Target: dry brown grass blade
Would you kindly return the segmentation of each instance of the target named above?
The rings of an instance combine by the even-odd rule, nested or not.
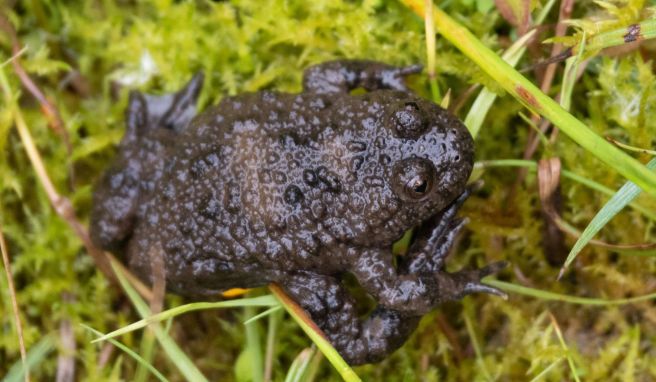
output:
[[[458,336],[456,331],[450,324],[443,314],[438,313],[435,318],[436,323],[444,335],[451,346],[455,359],[456,364],[461,364],[466,357],[465,353],[458,339]]]
[[[575,0],[562,0],[560,5],[558,22],[555,27],[555,37],[561,37],[565,35],[568,26],[563,21],[570,19],[573,9]],[[523,156],[525,160],[532,158],[536,151],[540,142],[538,134],[534,129],[529,130]],[[548,94],[552,86],[557,67],[556,62],[547,65],[540,86],[541,91]],[[519,168],[517,178],[511,189],[508,200],[512,200],[515,196],[517,187],[522,184],[527,174],[526,168]],[[539,130],[543,135],[550,128],[551,122],[547,119],[540,120],[539,116],[534,115],[530,118],[535,125],[540,121]],[[561,54],[563,48],[561,44],[554,44],[551,53],[550,57],[554,57]]]
[[[558,198],[559,190],[561,165],[559,158],[551,158],[546,160],[541,160],[538,164],[538,175],[539,195],[546,224],[551,224],[561,232],[577,239],[581,236],[581,232],[575,228],[561,217]],[[621,245],[608,243],[600,240],[592,239],[589,244],[609,249],[622,250],[648,250],[656,248],[656,243],[648,243],[626,244]],[[562,263],[567,255],[567,251],[561,238],[556,244],[563,247],[564,251],[562,252],[563,258],[556,261],[554,265]],[[547,252],[547,256],[554,255]],[[554,254],[560,257],[561,253]],[[549,240],[549,236],[544,239]],[[557,248],[555,251],[560,252]],[[549,257],[550,262],[553,260]]]
[[[32,166],[50,201],[57,214],[64,219],[82,241],[87,250],[92,257],[99,270],[110,280],[114,280],[113,272],[107,258],[104,253],[95,247],[92,243],[85,228],[77,218],[74,212],[72,204],[69,200],[58,193],[48,174],[43,162],[21,113],[17,109],[14,114],[14,120],[20,137]],[[8,94],[6,98],[10,98]]]
[[[554,266],[559,265],[566,259],[568,251],[565,246],[563,233],[553,219],[554,216],[559,216],[562,208],[562,198],[560,188],[561,163],[559,158],[544,159],[539,161],[537,175],[542,218],[544,224],[542,232],[542,245],[545,256],[550,264]]]
[[[271,292],[275,296],[285,305],[302,319],[310,328],[327,341],[329,340],[325,333],[321,330],[311,318],[310,316],[299,304],[286,294],[286,293],[280,286],[275,283],[271,283],[268,287]]]
[[[555,37],[561,37],[565,35],[567,28],[567,24],[563,22],[567,20],[571,17],[575,0],[562,0],[560,5],[558,22],[555,28]],[[543,92],[548,93],[553,83],[557,67],[556,62],[547,65],[540,87]],[[539,141],[539,137],[535,131],[530,130],[523,157],[525,159],[530,159],[534,154],[537,149]],[[563,48],[561,44],[554,44],[551,52],[550,57],[558,57],[562,52]],[[545,119],[540,123],[540,132],[545,133],[552,123]],[[536,125],[538,121],[538,116],[533,116],[532,120]],[[522,179],[518,179],[518,184],[521,184]],[[523,178],[521,176],[517,178]]]
[[[163,252],[160,246],[156,246],[149,249],[149,254],[153,279],[152,295],[149,301],[150,309],[152,314],[156,314],[162,311],[166,285],[165,268]]]
[[[642,243],[620,244],[613,244],[597,239],[593,239],[588,242],[591,245],[613,250],[636,251],[644,251],[656,249],[656,243]],[[558,215],[554,221],[561,230],[568,235],[576,239],[578,239],[581,235],[581,231],[575,228],[570,224],[559,216]]]
[[[72,154],[72,146],[69,135],[64,127],[64,124],[58,109],[45,95],[31,78],[25,70],[20,64],[20,59],[17,57],[11,61],[15,72],[20,80],[24,88],[38,101],[51,129],[63,139],[69,158]],[[16,57],[21,50],[21,46],[14,28],[5,15],[0,13],[0,30],[2,30],[9,36],[12,46],[12,52]]]
[[[20,42],[14,28],[4,14],[0,13],[0,30],[4,30],[8,34],[11,41],[11,47],[14,57],[11,61],[13,67],[24,88],[35,98],[41,107],[41,111],[46,117],[48,121],[48,125],[56,134],[60,136],[66,148],[66,153],[70,159],[73,154],[73,146],[58,109],[45,95],[23,68],[20,63],[19,56],[22,51]],[[69,184],[72,190],[75,188],[75,171],[71,162],[66,165],[68,171],[69,179]]]
[[[513,1],[503,0],[494,0],[497,9],[504,19],[517,28],[520,35],[524,35],[528,31],[530,22],[530,10],[531,0],[517,0]]]
[[[116,348],[111,342],[107,342],[101,349],[99,352],[98,361],[98,368],[101,369],[105,368],[106,366],[109,362],[113,355]]]
[[[61,321],[59,331],[60,341],[59,354],[57,362],[56,382],[71,382],[75,381],[75,365],[76,343],[74,333],[70,319],[65,317]],[[74,298],[69,294],[65,294],[63,297],[63,301],[70,304]]]
[[[548,312],[549,317],[551,321],[553,327],[560,343],[562,349],[565,353],[565,357],[567,358],[570,369],[575,382],[581,382],[578,376],[577,369],[571,354],[570,353],[569,347],[566,342],[561,329],[554,315],[550,312]]]
[[[92,258],[96,266],[111,282],[116,283],[117,280],[108,260],[113,259],[112,255],[102,251],[94,246],[85,227],[79,220],[75,214],[72,204],[69,199],[59,194],[48,174],[39,152],[33,140],[26,123],[17,105],[13,105],[14,103],[13,97],[4,73],[0,72],[1,87],[5,94],[6,104],[15,106],[13,115],[15,124],[22,142],[31,164],[51,204],[56,212],[72,229],[76,235],[82,242],[87,251]],[[121,267],[130,280],[135,285],[135,289],[146,299],[152,299],[152,291],[142,283],[125,268]]]
[[[7,248],[2,229],[2,225],[0,223],[0,252],[1,252],[7,280],[14,318],[19,342],[19,346],[24,373],[24,379],[26,382],[30,381],[29,371],[26,358],[26,349],[24,340],[22,324],[20,318],[20,312],[17,300],[15,287],[13,280],[13,274],[11,270],[11,265]]]

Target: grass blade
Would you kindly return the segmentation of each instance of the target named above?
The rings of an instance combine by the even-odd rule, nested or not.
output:
[[[472,105],[464,121],[465,124],[473,137],[476,138],[479,131],[489,110],[496,99],[497,95],[486,88],[481,91]],[[526,51],[526,43],[535,35],[536,31],[535,29],[525,34],[519,39],[503,54],[502,59],[514,68]],[[535,25],[541,24],[555,3],[555,0],[550,0],[543,8],[540,13],[536,18]],[[431,23],[432,21],[432,16],[431,12],[426,12],[426,16],[431,15]],[[428,23],[428,19],[425,21]]]
[[[565,341],[559,326],[554,316],[550,312],[549,315],[561,346],[564,351],[571,371],[575,381],[580,382],[580,380],[578,376],[578,372],[573,358],[570,349]]]
[[[312,347],[313,348],[307,348],[303,350],[296,356],[289,369],[284,382],[301,382],[310,363],[313,357],[316,352],[316,348]]]
[[[279,306],[274,306],[258,314],[254,315],[243,322],[244,326],[252,323],[262,318],[270,315],[282,309],[282,306],[278,305]]]
[[[140,344],[139,354],[143,355],[142,360],[143,358],[144,363],[140,362],[134,376],[134,382],[143,382],[147,381],[148,377],[148,372],[153,372],[148,367],[152,362],[154,358],[155,354],[156,344],[156,339],[152,331],[145,331]],[[103,336],[103,333],[99,333],[99,335]]]
[[[440,33],[480,67],[514,97],[532,111],[545,117],[583,148],[631,181],[635,183],[649,194],[656,197],[656,175],[635,159],[631,157],[599,136],[557,103],[488,48],[468,30],[459,24],[439,8],[433,7],[436,30]],[[425,14],[424,2],[420,0],[404,0],[402,1],[421,17]]]
[[[564,358],[559,358],[548,366],[532,379],[531,380],[530,382],[537,382],[544,378],[547,374],[561,362]]]
[[[168,382],[168,380],[149,362],[138,354],[122,343],[113,339],[109,339],[108,341],[115,346],[127,354],[131,357],[147,370],[151,372],[156,378],[163,382]],[[96,330],[91,327],[84,324],[81,324],[83,328],[84,328],[99,337],[104,335],[103,333]]]
[[[431,13],[427,12],[425,15],[425,35],[427,55],[427,72],[431,90],[431,94],[433,102],[438,103],[442,99],[437,81],[435,70],[436,64],[436,35]],[[424,0],[428,6],[433,0]]]
[[[639,23],[593,35],[585,42],[585,35],[582,41],[571,50],[575,53],[579,51],[587,51],[585,56],[591,55],[603,49],[615,46],[619,46],[630,42],[652,38],[656,38],[656,19],[650,19]]]
[[[632,182],[629,181],[623,185],[599,211],[585,229],[572,248],[560,272],[559,279],[571,264],[583,248],[611,219],[632,201],[641,193],[641,189]],[[656,169],[656,157],[645,166],[651,170]]]
[[[259,307],[274,307],[279,306],[277,300],[271,295],[243,299],[215,302],[200,302],[187,304],[178,306],[147,317],[103,336],[92,341],[93,342],[103,341],[129,332],[143,328],[150,324],[166,320],[174,317],[178,315],[198,310],[223,308],[242,307],[246,306]]]
[[[49,335],[46,335],[37,343],[28,350],[26,358],[26,363],[28,370],[31,370],[45,360],[49,353],[56,348],[56,342],[53,336]],[[24,380],[25,372],[22,361],[14,363],[5,376],[2,381],[5,382],[21,382]]]
[[[485,283],[507,292],[529,296],[548,301],[558,301],[576,304],[592,306],[604,306],[623,305],[656,299],[656,293],[649,294],[630,298],[616,299],[612,300],[597,298],[591,298],[572,296],[531,288],[515,284],[493,279],[484,279]]]
[[[468,314],[464,313],[463,316],[468,334],[470,338],[476,357],[476,361],[480,368],[486,380],[491,381],[492,379],[491,375],[487,368],[480,345],[478,341],[477,336],[470,318]]]
[[[14,283],[14,278],[8,251],[4,237],[2,225],[0,223],[0,252],[4,267],[8,290],[11,303],[15,328],[18,340],[25,382],[30,382],[29,370],[26,359],[27,357],[22,325],[19,306]]]
[[[582,53],[585,48],[585,33],[584,33],[582,45],[582,50],[577,55],[566,60],[566,64],[564,72],[562,86],[561,85],[560,102],[561,106],[566,110],[570,111],[571,102],[571,98],[574,86],[576,82],[578,67],[582,60]]]
[[[283,316],[284,312],[281,308],[271,312],[268,316],[268,321],[266,345],[264,368],[264,382],[270,382],[272,378],[274,358],[276,353],[276,340],[278,333],[278,328]]]
[[[245,325],[246,338],[245,351],[249,353],[250,366],[252,382],[263,382],[263,356],[261,342],[261,336],[256,320],[252,320],[256,315],[255,308],[252,306],[244,306],[244,312],[246,317],[250,317],[246,321],[250,323]]]
[[[499,160],[489,160],[476,162],[473,168],[478,169],[490,167],[525,167],[530,171],[535,172],[537,168],[537,163],[531,160],[511,159],[501,159]],[[590,179],[584,177],[580,175],[567,170],[562,170],[562,176],[568,178],[584,185],[592,189],[612,197],[615,195],[615,191]],[[635,202],[630,202],[629,206],[638,211],[650,219],[656,221],[656,214],[651,210]]]
[[[490,108],[496,99],[497,95],[485,87],[479,94],[472,105],[464,121],[471,135],[475,139],[481,127]],[[519,39],[506,51],[502,57],[508,64],[514,67],[522,57],[526,50],[526,44],[535,34],[536,30],[532,30]]]
[[[151,327],[157,339],[167,356],[187,380],[195,382],[208,382],[205,377],[175,342],[158,324],[154,323]],[[112,263],[114,271],[122,287],[128,296],[138,312],[142,317],[146,317],[150,314],[148,306],[135,290],[128,282],[123,273]]]

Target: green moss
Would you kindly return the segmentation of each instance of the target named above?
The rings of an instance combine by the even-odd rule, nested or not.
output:
[[[123,113],[129,89],[136,88],[156,93],[175,90],[201,69],[208,77],[200,99],[203,108],[227,95],[264,89],[299,92],[302,70],[311,64],[339,57],[375,59],[395,64],[426,62],[423,22],[397,1],[292,1],[269,4],[251,0],[229,2],[152,0],[142,1],[19,1],[7,12],[27,49],[20,62],[59,109],[74,148],[71,157],[31,96],[22,90],[19,105],[57,189],[72,199],[79,217],[86,218],[90,208],[91,186],[111,158],[123,132]],[[543,380],[574,380],[566,356],[570,357],[579,376],[586,381],[655,379],[656,369],[650,361],[656,353],[656,311],[650,302],[616,307],[583,307],[513,295],[508,302],[489,296],[472,296],[459,303],[449,303],[425,318],[409,343],[381,364],[356,368],[363,380],[410,381],[529,380],[548,368]],[[112,372],[128,380],[138,367],[130,358],[114,356],[101,366],[101,347],[90,343],[93,337],[78,324],[84,323],[106,333],[138,318],[118,292],[99,275],[72,230],[53,212],[24,152],[13,126],[12,110],[3,104],[0,113],[0,221],[8,241],[28,349],[49,333],[57,337],[61,320],[68,319],[73,325],[77,348],[74,355],[79,380],[112,380]],[[619,298],[653,292],[654,257],[621,255],[592,245],[584,250],[563,282],[555,283],[557,269],[548,265],[542,250],[542,223],[535,176],[529,174],[524,182],[516,184],[517,170],[494,168],[481,174],[486,186],[462,208],[472,221],[449,265],[452,270],[504,259],[512,261],[513,269],[501,275],[503,279],[541,289],[579,296]],[[594,56],[574,89],[572,112],[596,132],[638,147],[652,148],[656,129],[654,65],[642,57],[653,57],[654,45],[646,42],[641,49],[616,56]],[[239,311],[213,311],[175,319],[171,334],[210,380],[234,380],[234,366],[246,343]],[[522,158],[530,127],[518,115],[523,107],[507,95],[496,100],[477,139],[477,160]],[[506,47],[514,34],[487,0],[446,1],[442,7],[495,51]],[[655,11],[639,0],[615,1],[596,6],[591,2],[578,2],[573,16],[580,31],[609,31],[644,19]],[[440,89],[451,89],[456,100],[472,84],[482,83],[500,94],[501,87],[438,36],[437,72]],[[559,156],[563,167],[615,189],[624,180],[565,137],[559,136],[555,142],[539,149],[538,156]],[[608,198],[578,183],[563,180],[564,219],[582,229]],[[654,242],[654,224],[634,210],[626,210],[611,221],[598,238],[615,243]],[[20,358],[4,273],[0,278],[0,376]],[[287,317],[278,328],[274,378],[280,381],[297,353],[310,342]],[[53,352],[32,371],[35,380],[53,380],[58,360]],[[173,381],[183,378],[157,349],[153,364]],[[9,38],[0,32],[0,62],[11,57]],[[430,95],[428,79],[414,78],[413,86],[422,96]],[[140,331],[120,338],[134,350],[140,349]],[[320,380],[338,380],[337,374],[325,363],[320,371]],[[558,340],[549,311],[563,332],[566,351]],[[656,211],[655,199],[641,195],[639,203]],[[14,93],[22,88],[16,76],[9,76]],[[72,186],[67,164],[72,164],[76,175]],[[567,42],[575,43],[582,34],[571,32]],[[474,353],[472,336],[480,346],[480,359]],[[528,66],[538,58],[529,56],[518,67]],[[557,94],[560,71],[550,94]],[[465,116],[470,99],[459,113]],[[546,24],[556,22],[554,11]],[[182,300],[170,296],[169,304]],[[453,350],[455,340],[462,353]],[[10,74],[11,64],[2,68]]]

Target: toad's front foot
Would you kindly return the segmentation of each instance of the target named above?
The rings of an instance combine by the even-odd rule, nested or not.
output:
[[[476,293],[487,293],[496,295],[506,299],[507,295],[503,291],[488,285],[482,283],[481,280],[485,277],[496,273],[505,268],[509,264],[505,261],[502,261],[489,264],[483,268],[471,270],[462,270],[454,273],[440,272],[436,276],[441,301],[458,300],[469,294]]]

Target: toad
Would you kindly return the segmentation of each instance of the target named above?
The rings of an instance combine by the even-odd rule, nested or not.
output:
[[[349,364],[378,362],[403,344],[422,316],[443,302],[458,299],[473,292],[502,293],[479,280],[503,267],[500,262],[475,270],[445,272],[445,258],[466,221],[454,215],[470,193],[465,185],[473,167],[474,143],[464,124],[444,109],[407,91],[405,76],[421,71],[421,66],[396,67],[372,61],[346,60],[326,62],[309,68],[304,72],[303,93],[293,94],[265,91],[228,97],[196,116],[195,109],[203,78],[198,74],[178,93],[155,96],[132,91],[126,112],[127,128],[114,161],[95,187],[90,227],[93,243],[122,257],[139,277],[152,283],[154,259],[161,258],[169,291],[201,299],[233,287],[248,288],[276,283],[303,307]],[[375,309],[364,317],[359,316],[356,302],[341,280],[346,273],[352,274],[364,290],[378,303]],[[414,239],[406,255],[395,260],[390,246],[410,228],[415,228]]]

